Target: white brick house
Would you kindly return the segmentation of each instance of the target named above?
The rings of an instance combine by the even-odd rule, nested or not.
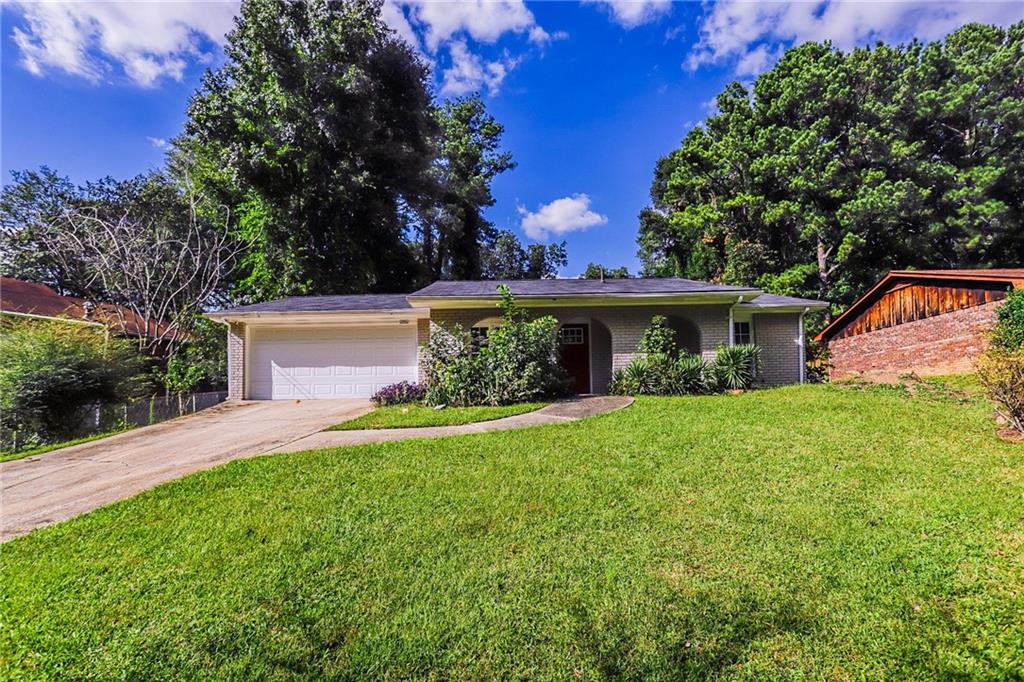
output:
[[[654,315],[666,316],[681,347],[712,360],[719,346],[751,341],[761,347],[764,366],[760,379],[770,385],[802,382],[804,363],[803,314],[827,306],[825,302],[769,295],[753,288],[727,286],[674,278],[602,280],[441,281],[408,295],[310,296],[290,298],[208,314],[228,327],[229,397],[236,399],[366,398],[386,384],[420,379],[419,347],[427,341],[431,322],[447,327],[456,324],[481,332],[498,323],[498,284],[507,285],[520,306],[533,314],[550,314],[560,321],[563,361],[580,393],[605,393],[613,370],[623,367],[635,356],[638,341]]]

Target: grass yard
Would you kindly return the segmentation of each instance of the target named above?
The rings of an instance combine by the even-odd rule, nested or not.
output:
[[[410,441],[236,461],[11,542],[1,550],[0,666],[8,675],[58,679],[275,678],[598,679],[874,679],[1011,678],[1024,668],[1024,447],[997,440],[989,409],[981,400],[891,388],[804,386],[726,396],[640,399],[628,409],[580,422],[438,440]]]
[[[332,426],[325,430],[330,431],[450,426],[494,420],[534,411],[550,403],[538,402],[503,406],[459,407],[448,407],[440,410],[420,405],[398,405],[381,407],[360,417]]]
[[[32,448],[16,451],[6,451],[0,452],[0,462],[10,461],[41,454],[55,450],[91,442],[122,433],[129,429],[120,429],[117,430],[95,434],[72,440],[40,446]]]

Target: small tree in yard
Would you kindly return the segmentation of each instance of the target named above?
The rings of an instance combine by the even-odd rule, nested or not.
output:
[[[143,368],[146,361],[132,342],[110,337],[103,330],[90,326],[67,323],[31,321],[10,324],[0,331],[0,424],[3,430],[3,448],[8,449],[13,443],[24,444],[59,440],[73,436],[87,406],[121,401],[139,394],[145,387]]]
[[[430,340],[425,349],[427,376],[427,403],[463,406],[484,404],[501,405],[525,402],[565,392],[567,382],[566,375],[560,364],[556,331],[559,323],[550,315],[528,321],[525,311],[517,308],[507,288],[503,286],[498,288],[501,295],[502,325],[489,331],[487,345],[474,344],[468,332],[456,325],[451,331],[432,324]]]
[[[993,330],[990,346],[979,359],[976,367],[979,379],[996,405],[997,413],[1017,432],[1024,435],[1024,289],[1017,289],[1010,292],[998,313],[997,323]]]
[[[227,342],[223,326],[199,315],[190,325],[192,331],[188,339],[176,348],[168,360],[166,370],[159,376],[166,389],[172,393],[186,393],[197,389],[214,390],[224,390],[227,385]]]
[[[224,282],[234,266],[243,244],[233,236],[229,212],[195,191],[187,177],[178,185],[160,172],[122,182],[106,181],[90,186],[87,194],[27,225],[5,226],[5,244],[45,253],[49,266],[72,284],[76,293],[94,302],[116,303],[123,307],[112,309],[123,326],[127,317],[149,333],[139,336],[139,345],[155,353],[174,348],[191,333],[189,326],[198,313],[223,293]]]

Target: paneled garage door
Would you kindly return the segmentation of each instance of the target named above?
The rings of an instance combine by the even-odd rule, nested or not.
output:
[[[299,399],[368,398],[380,387],[404,380],[417,381],[417,341],[415,324],[403,325],[369,327],[301,328],[252,328],[249,339],[249,398],[254,399]]]

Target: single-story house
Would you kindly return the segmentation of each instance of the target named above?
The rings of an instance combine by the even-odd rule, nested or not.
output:
[[[428,340],[431,323],[449,327],[455,324],[479,332],[499,324],[498,285],[507,285],[519,305],[533,314],[550,314],[559,320],[563,362],[579,393],[605,393],[613,370],[626,366],[635,355],[638,341],[654,315],[666,316],[680,346],[711,359],[721,345],[755,342],[763,349],[762,382],[770,385],[803,382],[805,368],[803,314],[826,307],[826,302],[768,295],[755,288],[728,286],[676,278],[603,280],[561,279],[511,281],[439,281],[408,295],[345,295],[293,297],[211,313],[207,316],[228,325],[229,398],[240,399],[366,398],[385,385],[422,379],[418,348]]]
[[[168,326],[166,322],[148,322],[127,307],[107,302],[93,302],[77,297],[60,295],[47,285],[6,277],[0,277],[0,316],[6,316],[10,318],[37,319],[91,325],[108,329],[112,333],[123,337],[155,339],[166,333]]]
[[[975,359],[984,348],[998,309],[1010,288],[1024,288],[1024,268],[1007,269],[977,269],[892,271],[821,331],[815,338],[828,344],[830,357],[830,376],[835,379],[859,376],[884,378],[912,372],[923,376],[970,372]]]

